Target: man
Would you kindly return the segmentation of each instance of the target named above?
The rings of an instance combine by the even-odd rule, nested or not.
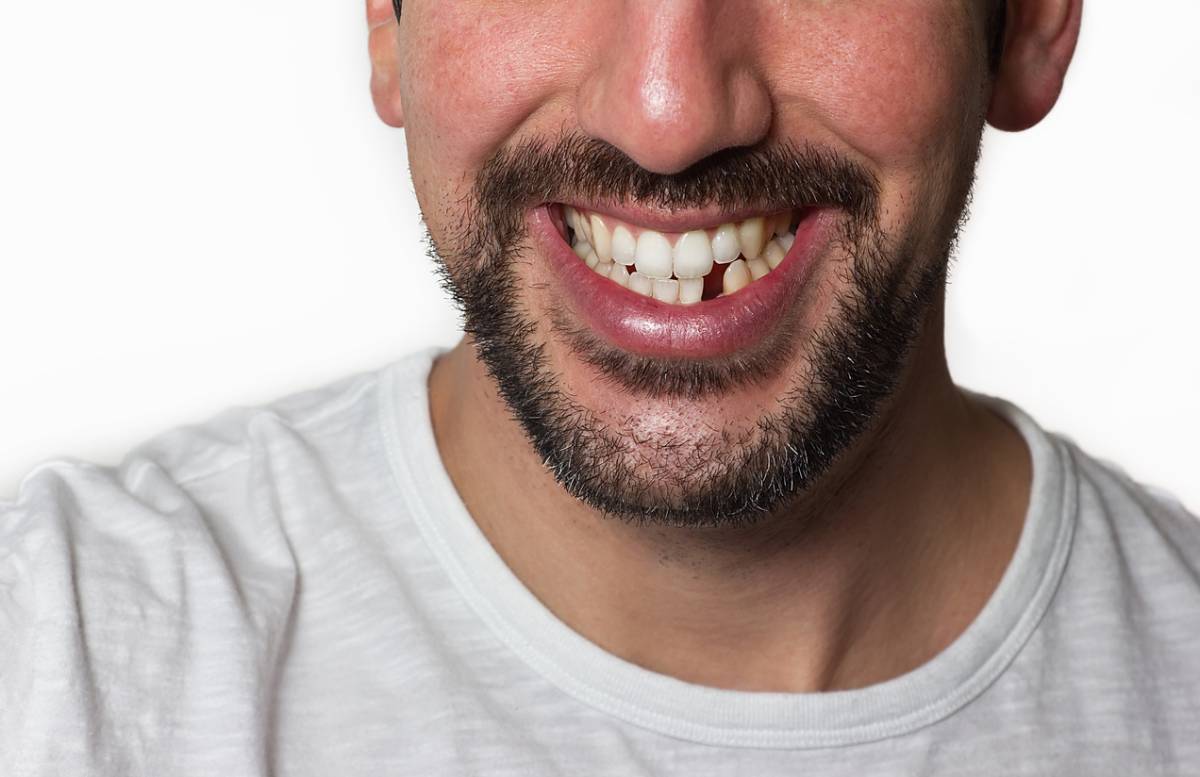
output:
[[[1018,131],[1042,120],[1056,101],[1079,31],[1082,0],[957,0],[516,2],[491,0],[369,0],[372,91],[381,118],[405,129],[414,182],[445,283],[463,310],[468,337],[447,354],[422,353],[368,375],[164,435],[131,454],[118,470],[46,464],[0,514],[1,761],[4,774],[688,774],[1187,774],[1200,768],[1200,523],[1041,428],[1014,406],[955,388],[941,347],[945,268],[970,189],[983,123]]]

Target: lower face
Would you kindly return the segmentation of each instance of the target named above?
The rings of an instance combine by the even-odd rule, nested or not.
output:
[[[940,300],[950,248],[970,188],[982,122],[948,111],[929,123],[938,138],[913,138],[914,153],[892,168],[828,127],[819,133],[783,126],[761,145],[704,158],[681,173],[659,174],[643,169],[620,149],[573,131],[528,128],[502,136],[474,168],[459,169],[472,183],[463,190],[423,188],[421,183],[456,171],[438,169],[445,149],[422,155],[422,140],[434,144],[437,113],[428,112],[407,130],[415,178],[435,252],[481,360],[538,454],[567,492],[604,513],[631,520],[698,526],[747,523],[781,510],[806,493],[872,426],[904,377],[914,344]]]

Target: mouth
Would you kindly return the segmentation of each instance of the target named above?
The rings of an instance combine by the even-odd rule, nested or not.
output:
[[[592,332],[616,348],[643,356],[686,358],[711,358],[733,355],[758,343],[783,326],[810,275],[815,258],[827,242],[833,222],[833,208],[812,206],[758,213],[732,214],[708,213],[668,217],[624,210],[620,216],[579,205],[549,202],[532,210],[531,234],[541,243],[561,286],[561,294]]]

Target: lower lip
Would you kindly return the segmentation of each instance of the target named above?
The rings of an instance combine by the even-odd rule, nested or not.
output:
[[[732,355],[764,339],[785,313],[809,275],[816,256],[832,227],[832,210],[816,209],[800,222],[792,248],[774,271],[733,294],[689,305],[669,304],[636,293],[590,270],[568,245],[556,228],[547,204],[534,209],[530,217],[531,234],[545,254],[572,308],[594,332],[614,346],[639,355],[655,357],[706,358]]]

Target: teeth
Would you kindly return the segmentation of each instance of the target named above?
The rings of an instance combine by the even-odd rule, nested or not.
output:
[[[770,269],[775,269],[783,260],[786,254],[786,250],[781,243],[779,238],[770,241],[765,248],[763,256],[760,260],[764,260]]]
[[[702,278],[711,271],[714,259],[710,241],[706,233],[700,229],[683,234],[678,240],[674,248],[674,275],[680,279],[697,279]]]
[[[612,260],[612,244],[610,234],[608,229],[598,215],[592,215],[590,219],[591,242],[601,260],[606,262]]]
[[[636,241],[631,232],[625,226],[617,226],[612,235],[612,256],[613,260],[623,265],[633,265],[636,258]]]
[[[665,236],[653,230],[644,230],[638,238],[637,242],[635,263],[638,271],[652,278],[661,279],[670,279],[673,270],[672,255],[672,247]]]
[[[723,277],[723,290],[725,294],[731,294],[747,286],[751,281],[750,272],[745,261],[741,259],[738,259],[728,265]]]
[[[572,250],[596,273],[639,294],[669,303],[694,304],[702,301],[706,278],[715,263],[726,265],[722,278],[723,296],[734,293],[771,272],[781,264],[794,244],[795,235],[790,232],[792,213],[782,213],[750,218],[738,223],[725,223],[711,231],[699,229],[669,236],[654,230],[634,228],[618,223],[611,228],[599,215],[586,213],[569,206],[563,206],[563,220],[574,236]]]
[[[717,231],[711,241],[711,249],[714,261],[720,264],[727,264],[737,258],[741,252],[738,229],[734,224],[728,223],[721,226]]]
[[[679,297],[679,281],[672,279],[655,279],[653,282],[653,294],[654,298],[662,302],[673,303],[677,302]]]
[[[633,271],[629,276],[629,288],[635,292],[647,296],[652,296],[653,292],[653,280],[637,271]]]
[[[764,220],[761,216],[744,220],[738,228],[739,243],[741,248],[741,253],[748,259],[757,258],[761,253],[766,239]]]
[[[704,286],[704,278],[691,278],[689,279],[681,279],[678,283],[678,301],[682,304],[691,304],[701,302]]]

